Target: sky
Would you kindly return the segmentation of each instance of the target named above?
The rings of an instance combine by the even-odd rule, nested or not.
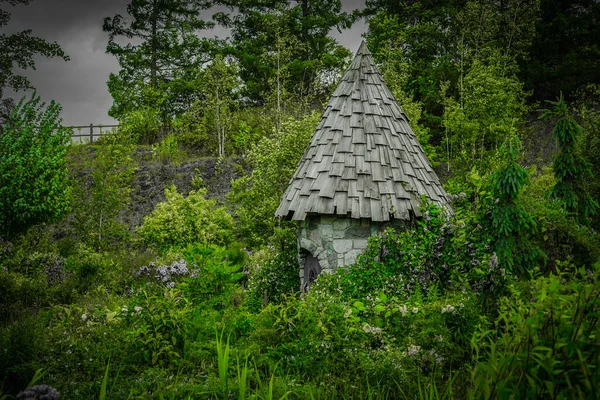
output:
[[[108,40],[108,34],[102,31],[103,18],[117,14],[125,15],[129,0],[33,0],[29,5],[18,5],[13,7],[2,4],[12,15],[10,22],[3,28],[8,34],[31,28],[32,34],[51,42],[57,42],[71,59],[67,63],[61,59],[48,59],[36,56],[36,70],[25,70],[21,74],[27,76],[43,101],[56,100],[63,108],[62,116],[64,125],[112,124],[117,122],[106,114],[112,103],[112,98],[107,89],[106,83],[111,72],[118,73],[119,67],[115,57],[104,53]],[[332,36],[354,53],[360,44],[361,36],[366,30],[366,23],[360,19],[351,29],[341,34],[332,30]],[[345,11],[364,7],[365,0],[341,0]],[[228,31],[222,28],[214,28],[208,35],[227,38]],[[26,92],[13,93],[7,90],[4,94],[19,100]]]

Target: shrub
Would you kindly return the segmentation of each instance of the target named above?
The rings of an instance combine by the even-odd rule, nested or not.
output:
[[[114,135],[107,135],[102,138],[101,145],[96,148],[93,158],[85,163],[90,169],[90,173],[75,188],[75,201],[74,206],[76,227],[81,234],[84,242],[91,244],[98,249],[108,248],[112,247],[114,242],[122,242],[129,234],[124,224],[119,220],[118,215],[129,201],[132,190],[131,185],[136,167],[133,157],[134,146],[128,143],[121,133]]]
[[[159,203],[150,215],[145,217],[142,225],[138,230],[139,235],[146,244],[162,252],[188,245],[193,243],[225,245],[231,242],[233,238],[233,220],[224,207],[217,207],[215,201],[205,199],[206,189],[191,191],[187,198],[178,193],[174,185],[165,189],[166,201]]]
[[[553,169],[557,182],[550,193],[553,198],[561,199],[568,210],[579,223],[589,225],[591,216],[595,215],[600,208],[599,203],[588,193],[587,180],[593,178],[591,165],[579,152],[577,146],[581,132],[581,127],[570,114],[561,92],[561,96],[557,102],[547,101],[554,106],[552,110],[545,110],[541,118],[552,119],[557,119],[553,132],[553,136],[557,142],[560,150],[553,163]]]
[[[251,259],[248,287],[249,293],[247,301],[251,308],[259,309],[269,303],[278,303],[284,299],[284,295],[296,292],[300,289],[299,268],[297,255],[296,228],[277,229],[275,234],[271,239],[272,245],[254,254]]]
[[[128,138],[133,143],[154,143],[159,137],[160,131],[162,126],[159,111],[148,107],[126,113],[124,118],[119,127],[119,134]]]
[[[520,202],[520,195],[523,188],[528,182],[528,172],[517,163],[521,147],[520,140],[513,132],[509,132],[508,137],[501,146],[500,153],[501,163],[499,167],[491,176],[489,181],[490,191],[493,195],[494,201],[488,203],[481,221],[489,227],[488,233],[493,240],[493,247],[497,255],[499,265],[518,276],[528,276],[532,268],[546,263],[546,255],[528,239],[537,231],[536,223]]]
[[[68,211],[70,190],[65,162],[65,156],[70,138],[69,130],[61,126],[60,112],[62,107],[53,101],[48,106],[40,101],[40,97],[33,94],[30,100],[22,99],[13,110],[7,123],[2,126],[0,133],[0,235],[7,235],[23,231],[33,225],[58,219]]]
[[[311,138],[318,121],[319,114],[313,113],[302,119],[297,120],[290,118],[284,123],[281,129],[276,131],[269,137],[264,137],[249,152],[250,165],[254,168],[251,174],[236,180],[232,182],[232,190],[227,199],[234,205],[234,213],[237,218],[237,227],[240,234],[248,245],[255,247],[265,244],[273,234],[276,224],[274,217],[275,212],[302,155]]]
[[[501,312],[492,330],[484,329],[473,337],[472,344],[475,356],[473,371],[475,394],[486,398],[596,398],[600,376],[598,365],[600,356],[598,316],[600,312],[600,262],[592,270],[578,269],[573,273],[558,273],[532,281],[528,290],[514,290],[512,295],[502,299]]]

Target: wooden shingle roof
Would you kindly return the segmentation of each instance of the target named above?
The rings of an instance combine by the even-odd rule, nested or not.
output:
[[[414,133],[408,123],[408,119],[383,80],[366,45],[363,41],[349,69],[334,93],[286,191],[276,212],[276,216],[294,220],[304,220],[307,214],[347,215],[352,218],[368,218],[374,221],[388,221],[392,219],[410,219],[412,214],[419,216],[420,196],[424,195],[433,202],[450,209],[447,196]]]

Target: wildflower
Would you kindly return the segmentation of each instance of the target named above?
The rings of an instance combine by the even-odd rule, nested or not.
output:
[[[403,317],[405,317],[407,315],[408,311],[407,306],[405,305],[399,307],[399,310]]]
[[[362,329],[363,329],[364,332],[369,333],[375,334],[379,334],[383,331],[382,330],[381,328],[373,327],[368,324],[365,324]]]
[[[142,309],[143,308],[139,306],[135,306],[134,309],[137,314],[141,313]]]
[[[490,264],[490,270],[494,270],[498,265],[498,258],[496,254],[497,253],[493,253],[493,255],[491,256],[489,264]]]
[[[344,317],[344,318],[348,318],[352,313],[352,309],[350,308],[345,312]]]
[[[442,308],[441,312],[444,313],[450,313],[454,311],[455,309],[456,308],[451,305],[446,305],[446,306]]]
[[[84,322],[86,321],[88,317],[87,314],[83,313],[85,314],[82,314],[81,318]]]
[[[418,312],[418,308],[417,307],[413,307],[412,309],[412,313],[416,314]]]
[[[125,304],[121,309],[121,312],[126,313],[128,312],[128,308]]]
[[[409,357],[414,359],[418,354],[421,348],[420,346],[414,345],[410,345],[408,349],[405,353]]]
[[[166,288],[170,289],[175,287],[175,282],[171,281],[166,283]]]

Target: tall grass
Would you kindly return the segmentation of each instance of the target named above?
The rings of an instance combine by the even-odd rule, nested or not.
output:
[[[219,379],[222,398],[227,400],[229,391],[228,382],[229,358],[230,351],[229,336],[228,336],[225,346],[223,346],[223,337],[224,331],[223,329],[220,336],[216,332],[216,340],[218,363],[218,367]]]

